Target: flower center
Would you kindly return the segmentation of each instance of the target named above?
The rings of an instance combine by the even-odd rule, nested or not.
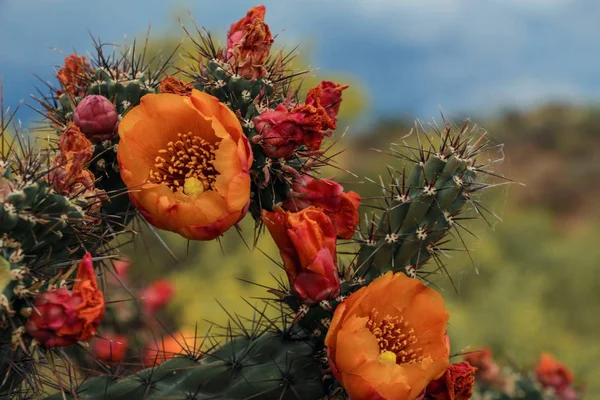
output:
[[[379,345],[380,351],[379,360],[383,362],[394,362],[398,364],[419,362],[423,359],[422,354],[422,348],[416,348],[413,346],[417,343],[417,339],[414,335],[414,330],[408,327],[408,323],[401,317],[387,315],[382,319],[378,319],[378,312],[373,310],[366,326],[376,338]]]
[[[181,192],[187,195],[197,195],[213,188],[214,183],[218,174],[213,165],[215,158],[215,151],[220,143],[211,144],[201,138],[194,136],[190,133],[186,134],[178,133],[179,140],[169,142],[166,148],[159,150],[159,154],[155,159],[155,168],[150,171],[149,181],[153,183],[166,184],[171,190]]]

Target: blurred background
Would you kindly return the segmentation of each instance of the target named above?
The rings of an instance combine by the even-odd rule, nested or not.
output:
[[[536,363],[539,351],[548,351],[567,364],[588,388],[586,399],[600,399],[600,281],[597,270],[600,259],[600,247],[595,242],[600,235],[600,117],[600,56],[598,50],[600,2],[588,0],[304,0],[267,0],[267,22],[278,36],[275,43],[290,49],[300,43],[299,68],[317,68],[310,80],[330,79],[353,85],[345,94],[338,134],[349,131],[337,149],[347,148],[338,161],[360,178],[332,171],[339,181],[367,196],[378,194],[371,184],[358,185],[366,176],[375,178],[386,169],[381,159],[368,148],[384,149],[408,133],[415,118],[428,123],[443,118],[457,122],[466,117],[488,130],[491,138],[505,144],[505,161],[496,171],[524,184],[487,193],[489,208],[503,220],[492,227],[477,222],[468,227],[481,239],[469,241],[475,265],[458,252],[448,262],[458,294],[442,275],[434,282],[442,288],[451,313],[450,328],[454,353],[487,345],[521,367]],[[105,0],[96,3],[73,0],[0,0],[0,75],[4,80],[5,104],[15,106],[22,100],[33,105],[28,95],[53,78],[66,53],[92,51],[90,32],[106,42],[120,43],[143,37],[151,22],[150,53],[168,52],[184,37],[177,16],[187,25],[191,18],[223,39],[228,27],[256,3],[244,0],[171,2],[159,0],[131,1]],[[272,275],[283,276],[279,267],[259,251],[249,252],[253,237],[252,221],[246,220],[240,234],[231,231],[218,243],[189,244],[175,236],[160,233],[174,256],[170,256],[153,234],[145,231],[138,243],[123,250],[133,261],[129,274],[140,288],[160,277],[170,280],[176,289],[167,311],[179,329],[208,329],[210,321],[223,324],[229,319],[215,298],[226,308],[251,317],[253,310],[241,297],[254,304],[265,290],[244,281],[276,284]],[[269,240],[261,240],[258,248],[278,260],[277,251]],[[25,124],[38,118],[32,110],[23,106],[19,115]]]

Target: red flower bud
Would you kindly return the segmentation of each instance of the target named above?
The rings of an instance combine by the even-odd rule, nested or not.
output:
[[[294,179],[289,199],[283,204],[286,208],[292,211],[298,211],[306,208],[312,205],[322,209],[330,218],[335,228],[338,237],[345,239],[349,239],[353,236],[359,221],[359,216],[358,209],[360,202],[360,197],[357,193],[353,192],[344,193],[342,186],[334,181],[327,179],[319,179],[313,178],[307,175],[303,175]]]
[[[340,290],[340,284],[336,262],[336,236],[335,229],[331,221],[323,211],[313,207],[309,207],[297,213],[291,213],[280,210],[264,213],[263,220],[279,249],[291,287],[292,291],[300,301],[306,304],[313,304],[337,297]]]
[[[168,281],[164,279],[159,279],[147,286],[141,293],[141,298],[145,311],[148,315],[152,315],[169,302],[174,294],[174,289],[172,284]]]
[[[128,348],[128,339],[123,335],[108,335],[101,338],[96,338],[93,349],[97,358],[105,362],[112,363],[119,363],[124,359]]]
[[[465,355],[464,360],[476,368],[477,368],[476,377],[477,382],[502,388],[505,384],[505,380],[501,373],[500,368],[497,363],[493,359],[491,350],[487,347],[478,351],[472,352]]]
[[[467,400],[471,398],[472,394],[472,388],[474,384],[474,374],[477,369],[473,367],[467,362],[461,362],[450,365],[444,374],[440,378],[429,383],[426,389],[426,395],[437,400]]]
[[[115,135],[119,119],[119,115],[114,104],[110,100],[103,96],[97,95],[91,95],[84,98],[76,107],[74,118],[74,122],[86,136],[88,138],[93,141],[100,141],[110,139]]]
[[[105,301],[102,293],[98,288],[91,256],[88,252],[80,263],[73,291],[64,288],[54,289],[42,294],[35,300],[33,311],[25,326],[28,334],[36,339],[43,345],[47,347],[69,346],[79,341],[88,341],[93,338],[104,315],[105,309]]]

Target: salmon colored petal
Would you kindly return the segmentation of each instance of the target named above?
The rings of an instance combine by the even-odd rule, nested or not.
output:
[[[376,360],[380,353],[380,350],[376,339],[370,331],[365,327],[366,319],[365,319],[361,328],[353,331],[342,329],[337,333],[337,342],[335,358],[335,363],[338,370],[353,373],[368,361]]]
[[[239,174],[233,178],[229,184],[228,192],[226,197],[227,207],[231,210],[239,210],[243,209],[247,202],[250,194],[250,188],[251,184],[249,174]]]
[[[220,122],[228,133],[236,142],[243,136],[243,132],[239,120],[231,110],[223,104],[215,97],[203,92],[194,89],[192,92],[191,100],[194,106],[203,114],[208,117],[211,117]]]

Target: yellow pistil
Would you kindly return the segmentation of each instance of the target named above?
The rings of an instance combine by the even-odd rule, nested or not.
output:
[[[380,362],[385,363],[396,363],[396,358],[397,358],[396,354],[390,351],[383,351],[379,356],[378,358]]]
[[[421,348],[414,348],[417,341],[413,329],[409,329],[408,324],[403,318],[393,317],[388,315],[379,320],[377,311],[373,310],[366,326],[376,338],[381,352],[379,360],[383,362],[388,362],[393,361],[398,364],[419,362],[423,359]]]
[[[179,140],[168,142],[166,148],[159,150],[158,154],[155,159],[155,168],[149,172],[149,181],[153,183],[166,184],[171,190],[180,192],[189,195],[196,195],[212,189],[218,173],[214,168],[213,163],[215,159],[215,151],[218,147],[219,143],[212,144],[197,136],[193,136],[191,132],[187,134],[178,134]]]
[[[184,188],[183,190],[184,194],[189,195],[196,195],[200,194],[204,192],[204,186],[200,180],[194,177],[190,177],[185,179]]]

